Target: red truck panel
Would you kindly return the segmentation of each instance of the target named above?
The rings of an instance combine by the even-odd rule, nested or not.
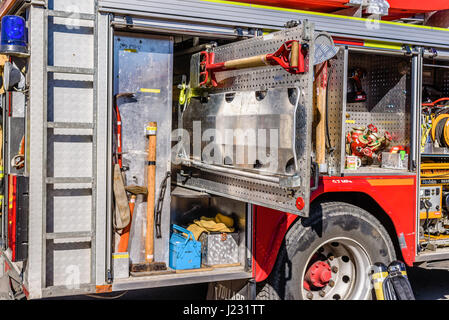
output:
[[[311,196],[311,202],[319,196],[325,193],[338,192],[359,192],[364,193],[373,198],[388,215],[393,222],[397,235],[406,241],[400,245],[405,264],[412,265],[415,258],[416,206],[416,176],[353,176],[351,177],[321,177],[319,187]],[[259,282],[266,279],[270,273],[275,263],[278,251],[286,232],[297,217],[296,215],[262,207],[255,206],[254,263],[255,280]]]

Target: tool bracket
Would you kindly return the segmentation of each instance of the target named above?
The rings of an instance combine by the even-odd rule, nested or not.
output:
[[[305,73],[305,65],[304,61],[307,53],[308,46],[304,44],[300,46],[298,40],[288,40],[275,52],[261,57],[261,62],[260,67],[268,65],[276,66],[277,65],[281,66],[286,72],[293,74]],[[230,68],[226,66],[226,62],[215,63],[215,53],[211,51],[202,51],[200,54],[200,65],[199,63],[200,70],[199,74],[202,81],[199,82],[200,87],[217,87],[218,85],[215,75],[216,72],[228,71],[232,70],[250,68],[254,66],[246,66],[239,68]]]

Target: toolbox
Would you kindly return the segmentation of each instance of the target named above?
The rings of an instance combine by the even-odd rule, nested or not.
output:
[[[203,233],[199,239],[202,245],[202,264],[209,266],[218,265],[235,264],[239,262],[239,233]]]
[[[170,268],[178,270],[192,269],[201,268],[201,242],[195,240],[194,236],[192,232],[177,225],[173,224],[172,227],[172,234],[170,239],[169,252],[169,264]],[[175,232],[180,231],[181,233]]]

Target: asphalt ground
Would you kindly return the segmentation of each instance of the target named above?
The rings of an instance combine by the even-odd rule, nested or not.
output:
[[[204,300],[207,293],[207,284],[198,284],[196,285],[189,285],[169,287],[135,290],[124,292],[116,292],[102,295],[76,296],[59,298],[54,299],[73,300],[106,300],[110,299],[131,300]],[[420,267],[407,268],[407,272],[416,300],[449,300],[449,264],[447,269],[440,268],[438,269],[431,269]]]
[[[410,268],[407,271],[407,272],[411,285],[415,295],[416,300],[449,300],[449,269],[429,269],[418,267]]]

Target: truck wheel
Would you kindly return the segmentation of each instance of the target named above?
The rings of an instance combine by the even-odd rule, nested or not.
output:
[[[309,218],[297,220],[287,233],[278,255],[276,263],[268,279],[259,285],[257,298],[261,299],[330,300],[362,300],[375,298],[371,283],[371,266],[378,261],[387,265],[396,258],[394,247],[387,232],[380,222],[366,211],[353,205],[337,202],[326,202],[311,205]]]

